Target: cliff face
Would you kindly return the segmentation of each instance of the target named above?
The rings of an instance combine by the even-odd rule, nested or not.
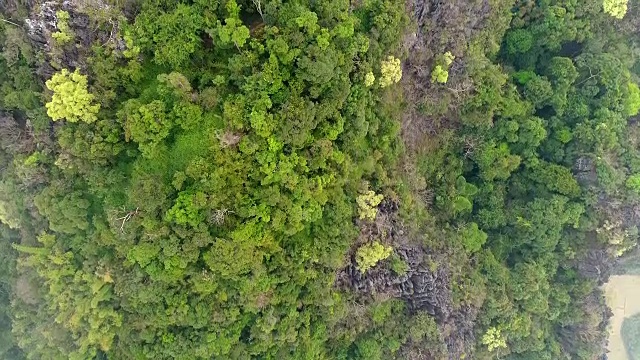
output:
[[[432,0],[409,0],[408,9],[417,25],[417,40],[414,48],[431,51],[432,55],[448,51],[459,53],[465,49],[471,39],[479,32],[485,29],[492,10],[488,0],[456,1]]]
[[[452,287],[453,277],[446,258],[449,254],[444,253],[442,249],[433,249],[424,245],[416,234],[404,224],[398,213],[399,204],[392,201],[385,201],[380,205],[375,224],[361,224],[361,242],[367,242],[380,239],[387,243],[394,244],[396,260],[406,264],[406,271],[398,273],[388,264],[382,264],[363,273],[358,270],[354,252],[350,253],[348,265],[338,273],[336,284],[339,288],[353,292],[365,303],[379,297],[403,299],[412,313],[425,312],[433,316],[443,337],[442,341],[446,346],[446,352],[449,359],[460,359],[462,355],[472,353],[475,340],[473,329],[475,320],[479,309],[471,305],[455,306]],[[428,358],[439,358],[436,349],[421,349],[422,355]],[[403,350],[406,359],[413,359],[415,352],[410,343]]]
[[[512,1],[495,1],[492,6],[488,0],[466,1],[408,0],[407,9],[413,21],[414,30],[405,37],[404,46],[408,55],[403,67],[403,84],[407,101],[407,107],[403,117],[403,128],[405,143],[411,148],[421,142],[421,138],[438,134],[444,129],[456,127],[458,107],[474,92],[474,83],[471,78],[467,56],[467,52],[481,49],[493,53],[498,51],[502,35],[507,28],[510,10]],[[448,70],[448,79],[445,86],[436,86],[432,81],[432,73],[444,53],[449,53],[455,57]],[[422,111],[426,108],[438,109],[431,116]]]
[[[87,59],[92,55],[92,46],[103,46],[109,42],[113,42],[121,48],[125,45],[122,39],[118,37],[119,24],[121,12],[101,0],[81,1],[66,1],[31,1],[27,3],[28,17],[23,21],[27,34],[33,45],[42,55],[38,75],[43,81],[50,78],[52,74],[61,69],[80,69],[83,73],[88,70]],[[64,22],[71,40],[63,42],[57,41],[52,35],[61,30],[61,22]],[[64,12],[68,14],[68,20],[58,18],[59,12]],[[94,14],[93,18],[90,14]]]

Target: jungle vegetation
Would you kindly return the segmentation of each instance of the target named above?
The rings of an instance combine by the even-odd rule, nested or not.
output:
[[[600,289],[618,258],[637,246],[640,215],[640,3],[636,0],[490,0],[486,1],[314,0],[90,0],[73,2],[8,0],[0,3],[0,358],[13,359],[536,359],[599,359],[605,353],[609,312]]]

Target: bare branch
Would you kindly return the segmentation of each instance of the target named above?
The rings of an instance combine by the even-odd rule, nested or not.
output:
[[[217,225],[221,225],[224,224],[227,215],[229,214],[233,214],[234,212],[229,210],[225,208],[226,209],[219,209],[214,212],[210,219],[213,222]]]
[[[121,217],[114,219],[117,221],[121,221],[120,231],[123,233],[124,233],[124,227],[127,221],[128,221],[139,213],[139,208],[137,208],[133,211],[129,211],[128,213]]]
[[[3,22],[11,24],[18,27],[22,27],[20,25],[14,22],[4,19],[0,19],[0,21],[4,21]]]
[[[256,8],[263,21],[264,21],[264,17],[261,6],[261,0],[252,0],[254,5]]]

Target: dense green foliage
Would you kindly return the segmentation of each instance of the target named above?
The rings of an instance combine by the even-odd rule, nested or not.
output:
[[[38,359],[363,359],[424,358],[593,359],[602,354],[608,315],[598,288],[607,275],[599,269],[636,244],[638,233],[631,210],[640,203],[640,125],[627,120],[640,110],[638,34],[618,26],[638,2],[604,1],[492,1],[481,29],[464,41],[437,39],[443,48],[428,49],[419,70],[402,62],[421,58],[420,45],[406,52],[413,25],[403,0],[342,1],[141,0],[94,7],[47,4],[0,6],[10,22],[0,22],[0,237],[0,357]],[[58,14],[53,28],[46,28],[46,45],[32,39],[37,22],[52,27],[43,14]],[[409,110],[417,112],[417,120],[407,121]],[[15,24],[32,16],[25,29]],[[427,90],[412,92],[412,82]],[[417,296],[428,292],[427,304]]]
[[[574,3],[547,1],[527,5],[522,1],[514,9],[500,51],[496,53],[473,42],[466,49],[467,75],[473,80],[474,93],[457,102],[453,115],[447,108],[439,114],[455,117],[459,123],[441,130],[437,149],[418,149],[419,174],[425,177],[426,187],[435,190],[435,208],[441,211],[436,222],[441,228],[455,223],[462,248],[472,254],[480,250],[472,266],[485,283],[459,289],[463,303],[471,305],[479,298],[484,299],[476,324],[477,358],[544,359],[576,358],[591,359],[600,354],[605,343],[607,312],[598,287],[606,278],[607,262],[637,244],[637,220],[627,212],[638,205],[636,170],[638,159],[636,124],[627,122],[627,116],[637,114],[634,87],[638,84],[636,34],[622,34],[597,1]],[[469,276],[467,268],[458,264],[463,279]],[[449,77],[447,88],[457,90]],[[428,96],[424,104],[434,103]],[[427,110],[430,115],[442,110]]]
[[[360,344],[354,341],[364,327],[329,332],[348,312],[347,298],[332,289],[333,280],[356,233],[357,203],[365,178],[378,189],[385,189],[386,168],[397,154],[397,124],[379,105],[381,89],[401,80],[400,61],[392,56],[406,19],[402,8],[385,1],[371,1],[352,13],[347,2],[324,1],[309,5],[274,2],[263,4],[264,21],[250,5],[231,2],[198,1],[191,3],[145,2],[131,24],[120,23],[127,50],[123,52],[116,41],[93,49],[89,71],[60,69],[45,85],[54,93],[45,101],[50,118],[67,120],[54,128],[54,142],[32,153],[4,152],[3,190],[9,193],[22,186],[19,168],[38,174],[38,182],[20,192],[26,198],[2,200],[2,222],[21,231],[19,267],[36,301],[20,301],[14,308],[16,340],[30,358],[172,358],[332,358],[394,353],[408,337],[383,318],[405,311],[401,302],[388,303]],[[381,79],[380,87],[365,87],[365,74],[374,71]],[[374,339],[389,331],[395,332],[388,346]],[[381,195],[369,206],[374,217]],[[142,59],[142,67],[132,65]]]

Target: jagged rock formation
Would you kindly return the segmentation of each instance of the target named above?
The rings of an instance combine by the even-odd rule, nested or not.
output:
[[[398,207],[397,203],[386,200],[380,205],[376,224],[361,224],[366,237],[379,238],[386,234],[386,241],[394,244],[395,254],[409,266],[405,274],[396,274],[385,261],[364,273],[358,271],[355,256],[355,251],[351,251],[349,264],[337,275],[336,286],[353,292],[365,300],[374,295],[383,295],[387,297],[404,299],[410,312],[425,311],[435,317],[442,335],[450,359],[459,359],[463,353],[468,353],[475,340],[473,328],[478,309],[470,307],[457,308],[454,304],[451,286],[451,273],[445,265],[447,262],[439,258],[445,255],[430,251],[409,238],[407,230],[397,216]],[[385,229],[379,232],[375,229]]]
[[[596,165],[593,159],[587,156],[583,156],[578,158],[575,162],[573,169],[574,175],[578,181],[582,186],[593,186],[597,184],[597,178]]]
[[[410,55],[403,65],[403,83],[405,100],[408,105],[403,114],[403,139],[410,150],[426,136],[433,137],[444,129],[454,127],[457,120],[457,107],[465,98],[473,93],[474,85],[466,69],[465,54],[468,46],[487,26],[492,10],[487,0],[475,1],[409,0],[407,4],[408,11],[417,26],[417,31],[405,36],[404,47]],[[449,52],[456,57],[448,71],[448,78],[446,86],[433,85],[431,75],[436,63],[436,56]],[[423,108],[441,108],[450,110],[446,117],[432,117],[424,114]]]
[[[79,68],[83,71],[87,70],[87,58],[91,56],[91,47],[95,44],[104,44],[111,40],[124,47],[123,40],[114,38],[118,31],[118,21],[110,20],[111,25],[110,29],[92,23],[91,18],[84,12],[88,9],[95,9],[108,10],[111,6],[99,0],[86,2],[66,1],[45,1],[37,6],[29,6],[30,16],[25,21],[27,33],[35,48],[45,55],[45,59],[41,63],[37,75],[46,80],[55,72],[64,68],[72,70]],[[68,25],[73,36],[73,40],[66,44],[56,44],[51,35],[58,31],[58,20],[56,12],[65,11],[69,13]]]
[[[449,286],[449,275],[446,269],[441,266],[430,270],[425,260],[430,257],[419,247],[411,246],[404,246],[395,250],[396,254],[410,267],[407,273],[400,275],[396,274],[389,268],[385,266],[379,266],[363,274],[356,268],[355,259],[345,268],[342,280],[342,284],[346,285],[356,292],[362,294],[383,293],[395,298],[405,299],[411,310],[424,310],[440,320],[446,320],[452,312],[448,305],[452,302]]]
[[[468,41],[478,32],[484,28],[484,22],[491,13],[491,7],[488,0],[476,1],[413,0],[407,5],[418,26],[418,31],[415,36],[416,40],[414,46],[432,52],[432,55],[446,51],[461,51],[468,45]]]

